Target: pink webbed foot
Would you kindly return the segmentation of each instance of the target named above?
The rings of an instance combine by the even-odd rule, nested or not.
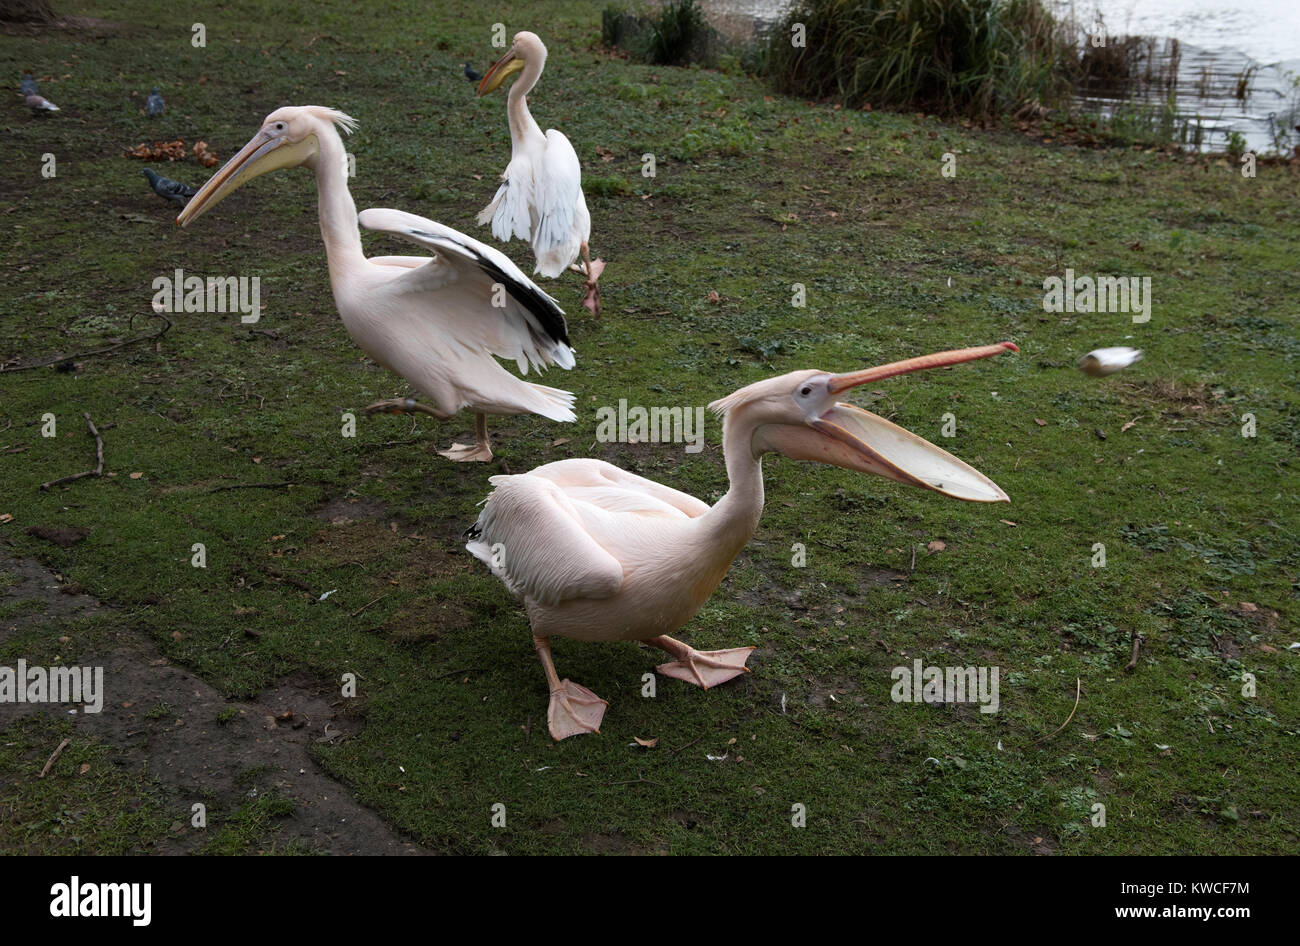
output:
[[[696,685],[706,689],[721,684],[749,671],[745,664],[755,647],[742,647],[733,649],[702,652],[690,649],[678,660],[656,666],[657,673]]]
[[[551,691],[548,712],[548,726],[551,736],[558,741],[576,735],[587,733],[599,733],[599,727],[608,703],[586,688],[566,679]]]
[[[486,462],[492,459],[493,455],[488,444],[481,442],[472,445],[463,445],[455,442],[447,450],[438,450],[438,454],[456,462]]]

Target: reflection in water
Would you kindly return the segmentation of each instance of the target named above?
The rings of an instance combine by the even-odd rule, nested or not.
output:
[[[1258,152],[1274,151],[1278,121],[1298,140],[1293,126],[1300,122],[1293,79],[1300,73],[1300,0],[1237,0],[1238,6],[1230,8],[1233,0],[1048,0],[1049,8],[1061,18],[1073,20],[1082,31],[1093,28],[1099,11],[1108,34],[1149,37],[1150,58],[1141,63],[1141,73],[1176,78],[1171,90],[1167,81],[1144,83],[1141,89],[1118,93],[1097,89],[1080,90],[1081,106],[1107,113],[1125,98],[1161,107],[1172,90],[1175,111],[1182,119],[1199,119],[1205,133],[1200,147],[1223,151],[1229,133],[1236,131],[1245,138],[1247,147]],[[792,4],[791,0],[700,0],[711,25],[726,35],[745,42],[778,20]]]
[[[1293,0],[1253,0],[1232,10],[1221,0],[1053,0],[1051,7],[1058,16],[1072,19],[1084,30],[1094,30],[1099,14],[1107,34],[1152,37],[1149,57],[1142,65],[1142,72],[1167,78],[1119,93],[1095,89],[1080,90],[1082,107],[1108,113],[1125,97],[1159,107],[1172,92],[1175,112],[1184,119],[1199,119],[1205,133],[1202,149],[1224,150],[1230,133],[1240,133],[1249,149],[1259,152],[1286,150],[1287,136],[1278,129],[1279,122],[1295,141],[1296,107],[1295,73],[1300,73],[1300,4]]]

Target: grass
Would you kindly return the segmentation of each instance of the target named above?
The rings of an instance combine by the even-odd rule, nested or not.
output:
[[[659,659],[638,646],[554,642],[558,670],[612,701],[601,735],[554,744],[543,735],[546,691],[521,608],[460,546],[497,465],[467,468],[433,454],[473,425],[362,417],[354,440],[339,437],[342,414],[407,388],[357,352],[333,308],[308,173],[284,172],[249,185],[183,233],[122,150],[143,140],[200,137],[226,159],[276,106],[317,101],[357,116],[357,205],[401,207],[483,236],[472,223],[510,152],[501,97],[475,99],[460,65],[489,58],[493,13],[397,0],[383,18],[330,2],[302,21],[242,0],[206,15],[207,48],[189,45],[191,17],[158,2],[96,4],[113,33],[41,32],[0,46],[0,71],[53,76],[41,90],[65,111],[43,122],[12,106],[0,193],[9,281],[0,303],[0,358],[28,361],[97,348],[140,330],[158,274],[260,275],[265,312],[255,335],[233,315],[181,315],[162,342],[79,359],[78,369],[0,374],[3,540],[110,605],[98,633],[140,635],[232,699],[250,699],[293,672],[329,683],[357,674],[356,736],[314,749],[316,761],[399,831],[440,852],[1286,853],[1297,846],[1297,613],[1296,454],[1299,438],[1295,177],[1284,167],[1191,166],[1162,153],[1068,149],[909,115],[854,111],[777,96],[754,78],[626,62],[600,51],[598,14],[588,4],[544,1],[507,29],[540,28],[552,54],[531,105],[540,123],[568,133],[592,179],[593,248],[607,260],[604,319],[583,315],[577,279],[552,287],[570,315],[578,368],[546,379],[578,394],[579,422],[564,427],[531,416],[493,423],[501,457],[514,472],[568,456],[597,455],[712,501],[726,488],[714,422],[703,455],[655,445],[592,445],[599,405],[701,405],[755,379],[806,366],[840,371],[950,347],[1013,339],[1023,354],[884,383],[857,400],[977,465],[1013,497],[1011,507],[968,506],[875,478],[776,458],[766,461],[768,507],[756,537],[683,637],[699,648],[759,645],[752,675],[707,693],[660,678],[655,699],[640,697],[642,677]],[[150,779],[73,783],[74,764],[109,752],[80,721],[50,783],[30,776],[65,732],[18,720],[0,734],[1,781],[3,850],[61,852],[71,830],[91,851],[149,851],[171,822]],[[891,667],[925,663],[1000,667],[1001,711],[890,702]],[[1042,279],[1074,272],[1153,276],[1153,320],[1042,311]],[[273,796],[230,809],[206,850],[273,851],[287,800]],[[1127,374],[1091,381],[1072,367],[1082,352],[1110,343],[1142,346],[1147,358]],[[58,619],[8,635],[3,660],[67,657]],[[40,483],[88,467],[94,451],[80,412],[104,428],[106,475],[42,493]],[[31,525],[88,527],[85,541],[65,550],[26,534]],[[154,83],[170,105],[158,123],[139,114]],[[166,167],[167,176],[198,184],[210,174],[190,161]],[[407,252],[383,237],[365,236],[369,254]],[[217,485],[276,482],[291,488],[211,492]],[[1125,673],[1134,632],[1146,637],[1137,670]],[[38,436],[43,413],[57,414],[58,437]],[[58,177],[39,176],[43,153],[58,156]],[[207,545],[207,568],[190,567],[193,543]],[[791,828],[791,805],[807,806],[808,827]],[[1090,825],[1093,803],[1106,805],[1107,827]],[[1091,568],[1094,543],[1106,545],[1107,567]],[[1244,413],[1257,417],[1257,437],[1240,436]],[[794,282],[806,286],[807,306],[791,307]],[[806,568],[791,567],[794,544],[806,546]],[[958,436],[939,434],[950,411]]]
[[[905,108],[972,117],[994,117],[1032,103],[1053,103],[1066,97],[1074,58],[1073,47],[1040,0],[800,0],[770,34],[766,57],[767,71],[780,91],[798,96],[835,100],[848,107]]]

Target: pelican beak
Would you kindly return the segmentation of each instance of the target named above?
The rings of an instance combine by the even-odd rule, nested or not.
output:
[[[251,179],[282,168],[300,166],[317,152],[319,147],[314,135],[310,135],[301,142],[292,142],[282,136],[273,136],[263,129],[204,184],[176,218],[176,223],[183,228]]]
[[[878,475],[971,502],[1010,502],[1009,497],[988,477],[930,442],[870,412],[845,403],[836,402],[801,426],[785,424],[764,425],[755,434],[758,449],[774,450],[792,458],[811,460]],[[828,388],[832,395],[874,381],[914,371],[957,364],[1019,349],[1012,343],[1006,342],[995,345],[938,353],[852,373],[833,376]]]
[[[488,71],[481,80],[477,90],[478,96],[486,95],[499,87],[509,75],[524,68],[526,62],[517,56],[515,49],[511,47]]]

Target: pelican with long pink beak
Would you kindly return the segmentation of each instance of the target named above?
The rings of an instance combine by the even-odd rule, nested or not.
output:
[[[523,474],[490,477],[494,488],[469,535],[468,550],[487,565],[524,604],[550,689],[548,725],[555,740],[598,730],[608,703],[589,690],[556,674],[548,642],[552,635],[587,641],[640,641],[666,651],[673,659],[656,667],[659,673],[708,689],[744,673],[752,647],[702,652],[668,636],[689,622],[717,588],[737,555],[755,533],[764,505],[761,459],[767,452],[878,475],[968,502],[1009,502],[1008,496],[984,474],[926,440],[878,416],[838,399],[850,389],[897,375],[962,363],[1018,350],[1010,341],[998,344],[932,354],[843,375],[805,369],[751,384],[709,405],[724,418],[722,443],[729,483],[728,492],[712,507],[696,498],[595,459],[573,459],[546,464]]]
[[[464,409],[475,411],[477,440],[473,445],[454,444],[439,453],[455,461],[490,461],[486,415],[535,414],[565,423],[575,421],[572,393],[521,380],[504,369],[497,359],[513,361],[522,375],[554,364],[569,370],[575,362],[562,309],[500,251],[434,221],[393,209],[369,209],[358,214],[347,185],[348,158],[339,129],[351,132],[356,122],[341,112],[318,106],[282,107],[269,115],[256,135],[194,195],[176,220],[184,228],[249,181],[273,171],[301,166],[313,170],[317,182],[319,219],[335,303],[350,336],[373,360],[409,381],[431,404],[407,396],[370,404],[366,412],[406,413],[420,411],[445,421]],[[358,224],[414,242],[434,255],[365,257]]]

